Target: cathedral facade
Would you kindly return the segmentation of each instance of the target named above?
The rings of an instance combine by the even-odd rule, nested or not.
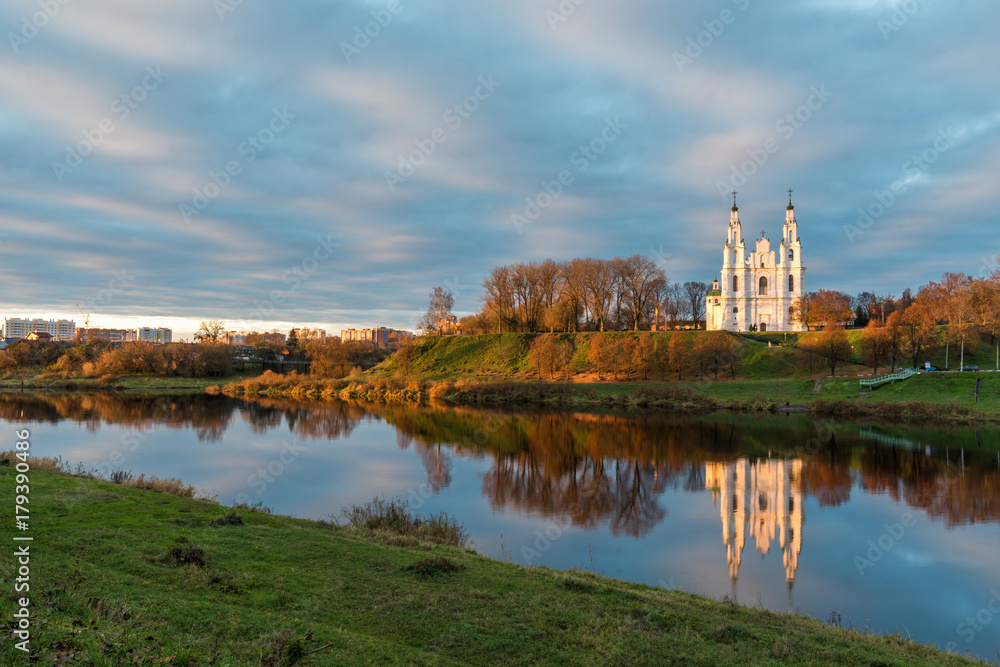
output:
[[[771,242],[762,231],[752,250],[748,249],[743,238],[739,213],[734,199],[724,251],[721,281],[716,279],[706,298],[706,329],[712,330],[749,331],[806,331],[805,326],[792,318],[790,310],[796,299],[804,294],[804,271],[801,244],[797,231],[797,224],[791,199],[787,207],[781,241],[775,250],[771,250]]]

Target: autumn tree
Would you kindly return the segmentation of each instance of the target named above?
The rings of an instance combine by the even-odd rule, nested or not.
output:
[[[886,355],[890,368],[890,372],[894,372],[896,368],[898,360],[903,355],[904,333],[902,326],[902,313],[898,311],[893,311],[886,317],[884,326],[886,345]]]
[[[696,336],[696,341],[694,347],[694,355],[698,362],[702,372],[712,371],[716,380],[720,371],[728,369],[735,379],[735,367],[740,355],[738,345],[734,338],[721,331],[713,331]]]
[[[876,320],[871,320],[864,330],[860,342],[860,354],[866,365],[872,368],[873,375],[877,374],[878,367],[885,364],[889,355],[889,339],[887,330]]]
[[[936,326],[935,319],[929,307],[918,298],[911,306],[902,311],[899,317],[899,328],[903,348],[910,354],[913,367],[918,367],[921,352],[927,351],[934,343],[936,332]]]
[[[537,337],[532,341],[528,355],[529,359],[536,368],[538,375],[538,379],[542,380],[542,369],[546,370],[550,379],[554,377],[559,356],[558,342],[556,338],[553,334],[543,334]]]
[[[655,372],[657,365],[656,344],[653,333],[645,332],[639,335],[639,340],[633,347],[633,366],[638,374],[640,374],[644,380],[649,378],[649,374]]]
[[[426,334],[436,333],[440,336],[443,332],[443,326],[442,322],[448,318],[454,305],[454,299],[451,292],[440,287],[435,287],[430,296],[429,308],[419,324],[419,328]]]
[[[817,335],[811,347],[817,353],[825,359],[830,369],[830,374],[834,376],[838,362],[851,358],[852,349],[842,326],[834,325],[828,327]]]
[[[466,316],[460,319],[458,325],[461,332],[467,335],[473,335],[486,334],[491,331],[491,323],[488,318],[484,313],[480,312],[475,314]]]
[[[795,300],[790,310],[794,320],[803,324],[808,329],[818,326],[836,326],[844,324],[852,317],[851,298],[847,295],[837,291],[821,289],[814,293],[810,293]]]
[[[971,309],[974,320],[983,332],[988,332],[990,336],[990,342],[994,344],[1000,325],[1000,270],[997,270],[987,277],[974,280],[971,285]]]
[[[397,376],[401,376],[404,380],[408,378],[413,363],[419,355],[420,349],[411,342],[400,346],[395,353],[396,363],[396,372]]]
[[[590,362],[596,370],[599,379],[601,379],[602,374],[609,370],[614,360],[614,351],[612,348],[612,342],[608,337],[603,335],[599,331],[590,335],[590,343],[588,357]]]
[[[687,367],[690,354],[690,343],[689,336],[685,333],[681,331],[675,331],[670,334],[667,352],[668,358],[668,367],[670,372],[676,372],[678,379],[681,379],[683,374]]]
[[[211,320],[207,321],[202,321],[194,336],[197,341],[205,343],[215,343],[219,341],[225,333],[225,322],[220,320]]]

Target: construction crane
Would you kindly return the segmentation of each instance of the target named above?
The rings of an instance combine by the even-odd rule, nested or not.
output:
[[[76,304],[80,313],[85,317],[86,344],[90,342],[89,333],[89,313],[84,313],[78,304]]]

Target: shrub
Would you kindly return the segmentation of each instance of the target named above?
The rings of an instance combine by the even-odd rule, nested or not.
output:
[[[431,577],[436,575],[458,571],[465,569],[464,566],[458,564],[448,558],[439,556],[437,557],[429,557],[416,562],[411,565],[404,568],[406,570],[415,572],[419,575],[425,577]]]
[[[423,541],[460,547],[464,548],[469,543],[469,536],[463,527],[445,513],[430,516],[425,519],[412,516],[407,509],[405,501],[397,499],[386,501],[377,497],[363,505],[353,505],[342,510],[341,515],[345,522],[338,527],[350,527],[368,534],[378,535],[388,540],[400,536],[411,536]]]
[[[218,517],[212,521],[212,526],[241,525],[246,525],[241,515],[235,512],[232,512],[224,516]]]
[[[203,549],[193,544],[189,544],[185,546],[175,546],[157,560],[162,563],[172,567],[179,567],[187,565],[191,565],[197,568],[203,568],[207,566],[208,562],[207,557]]]

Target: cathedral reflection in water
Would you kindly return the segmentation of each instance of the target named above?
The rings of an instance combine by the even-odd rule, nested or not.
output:
[[[737,579],[743,550],[747,536],[754,539],[757,552],[767,554],[776,535],[782,551],[787,583],[793,584],[801,547],[803,516],[802,467],[802,460],[764,459],[751,462],[745,457],[733,462],[706,462],[705,487],[712,491],[713,503],[719,505],[722,524],[722,532],[732,579]]]

